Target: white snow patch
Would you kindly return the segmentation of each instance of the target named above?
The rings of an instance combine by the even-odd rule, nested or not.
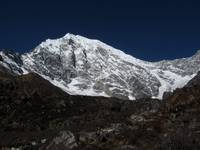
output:
[[[173,92],[175,89],[184,87],[196,74],[190,75],[192,76],[187,75],[185,76],[181,76],[177,74],[173,73],[169,71],[164,71],[157,69],[153,70],[151,72],[159,81],[161,85],[159,89],[159,93],[158,96],[154,96],[153,98],[155,98],[162,99],[164,92]],[[162,71],[162,75],[161,73]]]
[[[128,97],[130,101],[131,100],[136,100],[135,96],[134,98],[130,93]]]

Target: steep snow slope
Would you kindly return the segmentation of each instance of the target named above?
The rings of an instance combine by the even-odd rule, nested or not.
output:
[[[78,35],[68,34],[59,39],[51,40],[49,39],[43,42],[32,51],[21,56],[22,64],[19,64],[17,68],[23,71],[24,73],[34,71],[47,79],[52,83],[70,94],[98,96],[110,96],[125,99],[132,99],[150,97],[162,98],[163,92],[167,91],[171,91],[178,87],[184,86],[200,69],[197,64],[200,63],[200,57],[199,53],[189,58],[180,59],[171,61],[167,61],[155,62],[155,63],[143,61],[126,54],[125,53],[97,40],[92,40]],[[8,62],[5,58],[4,61]]]

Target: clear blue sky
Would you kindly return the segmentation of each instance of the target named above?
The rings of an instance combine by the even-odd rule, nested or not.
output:
[[[24,1],[16,0],[2,0],[0,3],[0,49],[12,49],[19,52],[29,51],[35,47],[41,42],[48,38],[58,38],[63,36],[68,32],[92,38],[98,39],[104,42],[122,50],[138,58],[153,61],[164,59],[171,59],[189,56],[195,53],[196,50],[200,49],[200,1],[187,0],[158,0],[129,0],[131,1],[123,0],[68,0],[62,1],[58,0],[54,1],[36,0],[28,0]]]

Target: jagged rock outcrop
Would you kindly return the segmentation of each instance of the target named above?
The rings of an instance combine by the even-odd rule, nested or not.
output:
[[[198,72],[196,76],[191,80],[187,83],[186,87],[199,86],[200,86],[200,72]]]

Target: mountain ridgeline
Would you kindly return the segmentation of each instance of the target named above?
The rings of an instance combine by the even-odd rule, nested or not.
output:
[[[21,54],[5,50],[0,52],[0,65],[6,68],[14,74],[23,75],[32,72],[36,73],[71,95],[103,96],[106,97],[114,97],[122,99],[131,99],[129,100],[144,98],[155,98],[162,99],[164,92],[171,92],[177,88],[181,88],[190,80],[195,76],[200,69],[199,62],[200,64],[200,56],[199,51],[191,57],[168,61],[152,62],[143,61],[126,54],[123,52],[97,40],[92,40],[78,35],[68,34],[61,38],[52,40],[49,39],[39,45],[31,51],[27,53]]]

